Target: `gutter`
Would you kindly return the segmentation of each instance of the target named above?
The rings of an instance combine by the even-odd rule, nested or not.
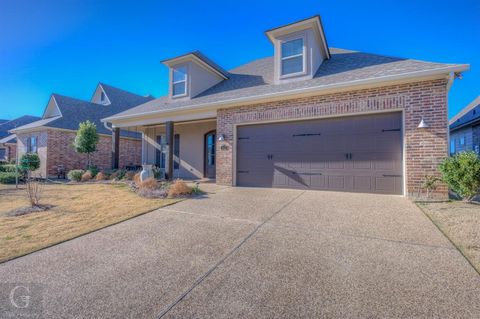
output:
[[[160,110],[117,116],[108,117],[100,120],[103,122],[111,122],[117,120],[121,120],[151,115],[161,114],[176,113],[180,111],[191,111],[211,108],[230,107],[238,105],[240,103],[246,103],[261,102],[266,99],[274,97],[278,98],[283,97],[290,97],[294,98],[296,95],[318,93],[331,90],[338,90],[348,88],[354,89],[359,86],[377,84],[386,84],[386,82],[401,80],[410,80],[422,77],[426,77],[465,71],[469,69],[469,64],[464,64],[424,71],[418,71],[397,75],[393,75],[365,79],[327,85],[323,85],[305,88],[301,88],[282,92],[269,93],[260,95],[244,97],[233,99],[214,102],[202,103],[195,105],[186,106],[165,110]]]

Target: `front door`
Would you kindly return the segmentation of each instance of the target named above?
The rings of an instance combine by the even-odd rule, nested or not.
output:
[[[205,177],[210,178],[215,178],[216,172],[215,166],[216,162],[215,153],[215,149],[216,133],[217,132],[213,131],[208,133],[205,136],[205,171],[204,173]]]

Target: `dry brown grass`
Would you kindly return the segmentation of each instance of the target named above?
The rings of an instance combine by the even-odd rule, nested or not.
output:
[[[40,203],[53,205],[54,207],[48,211],[13,217],[7,217],[6,213],[16,208],[29,205],[25,189],[17,189],[13,186],[0,185],[0,261],[4,261],[66,240],[127,219],[166,205],[179,201],[174,199],[146,199],[140,197],[123,184],[88,184],[73,184],[72,185],[56,184],[45,185]]]
[[[187,185],[184,181],[178,179],[173,182],[173,183],[169,189],[168,193],[168,197],[172,198],[190,194],[192,193],[192,188]]]
[[[442,231],[458,248],[469,260],[480,273],[480,205],[465,203],[467,202],[454,201],[453,202],[431,203],[425,203],[419,204],[423,210]]]

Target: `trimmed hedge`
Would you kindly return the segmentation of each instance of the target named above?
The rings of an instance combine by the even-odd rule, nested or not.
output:
[[[16,176],[15,172],[0,172],[0,183],[3,184],[14,184],[16,181]]]
[[[16,165],[12,164],[3,164],[5,165],[0,165],[0,172],[15,172],[16,170]]]

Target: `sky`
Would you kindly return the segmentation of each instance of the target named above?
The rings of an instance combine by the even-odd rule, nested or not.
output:
[[[449,94],[449,117],[453,116],[480,94],[480,0],[437,1],[423,0],[379,1],[336,1],[292,0],[194,1],[48,0],[0,0],[0,119],[11,119],[27,114],[41,116],[52,92],[89,100],[97,84],[101,82],[143,95],[151,94],[158,97],[167,93],[168,83],[167,69],[159,61],[198,49],[227,70],[255,59],[273,55],[273,47],[264,35],[265,30],[317,14],[321,15],[329,46],[399,57],[446,63],[467,63],[471,65],[470,71],[464,73],[463,79],[455,81]]]

